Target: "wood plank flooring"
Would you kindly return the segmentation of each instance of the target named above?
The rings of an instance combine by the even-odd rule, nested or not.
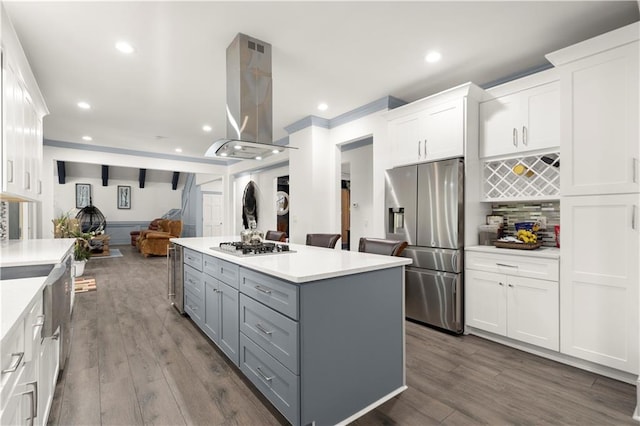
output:
[[[288,423],[256,390],[192,322],[169,307],[166,298],[166,259],[159,257],[144,258],[131,247],[119,246],[124,257],[89,260],[85,274],[96,278],[98,290],[76,295],[72,324],[73,331],[70,357],[57,385],[49,420],[50,425],[277,425]],[[635,387],[472,336],[451,336],[407,321],[407,382],[409,389],[356,421],[353,425],[424,425],[499,424],[638,425],[630,419],[635,406]]]

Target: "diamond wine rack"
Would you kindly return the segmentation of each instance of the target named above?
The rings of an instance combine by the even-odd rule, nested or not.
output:
[[[484,163],[484,197],[485,201],[553,199],[560,196],[560,157],[558,152],[509,159],[489,161]]]

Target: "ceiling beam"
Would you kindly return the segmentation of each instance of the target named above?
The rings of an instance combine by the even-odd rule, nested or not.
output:
[[[141,169],[143,168],[139,169],[139,188],[144,188],[145,186],[146,173],[146,169]]]
[[[109,166],[105,165],[102,165],[102,186],[108,186],[109,172]]]
[[[66,173],[65,162],[63,161],[57,161],[58,180],[59,184],[65,184],[66,182]]]
[[[172,190],[176,190],[177,188],[180,172],[173,172],[172,183]]]

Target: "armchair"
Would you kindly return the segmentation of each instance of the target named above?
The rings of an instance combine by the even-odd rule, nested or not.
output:
[[[136,230],[130,232],[131,241],[131,245],[135,247],[136,245],[137,247],[137,240],[140,235],[142,231],[143,230]],[[157,218],[150,222],[150,223],[148,227],[148,230],[158,230],[159,228],[158,222],[162,219]]]
[[[137,240],[137,246],[139,251],[146,257],[151,255],[166,256],[169,244],[170,244],[170,238],[178,238],[181,234],[183,224],[181,220],[158,220],[159,230],[142,230]]]

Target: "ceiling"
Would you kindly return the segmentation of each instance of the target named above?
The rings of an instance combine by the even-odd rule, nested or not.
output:
[[[212,141],[225,136],[225,49],[239,31],[273,45],[273,140],[288,136],[284,127],[312,114],[329,119],[389,95],[409,102],[468,81],[487,87],[497,81],[547,64],[544,54],[639,20],[637,1],[445,2],[152,2],[21,2],[3,1],[51,112],[44,120],[44,137],[50,140],[201,158]],[[123,38],[136,48],[132,55],[122,55],[113,45]],[[424,56],[433,49],[442,52],[442,60],[434,64],[425,63]],[[93,108],[80,111],[77,101],[88,101]],[[326,112],[316,109],[320,101],[329,104]],[[209,134],[201,130],[204,123],[214,128]],[[92,142],[82,141],[83,134],[92,136]]]

